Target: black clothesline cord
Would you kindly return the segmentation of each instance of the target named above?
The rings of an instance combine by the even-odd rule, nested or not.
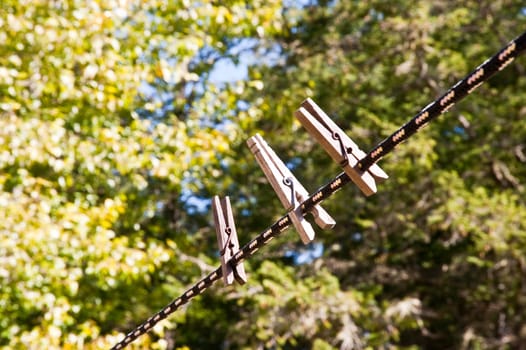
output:
[[[362,171],[366,171],[379,160],[389,153],[396,147],[418,131],[430,121],[444,113],[456,103],[468,95],[489,78],[506,67],[518,56],[526,50],[526,31],[513,40],[496,54],[487,60],[464,78],[458,82],[443,95],[428,105],[390,136],[383,140],[358,162],[356,167]],[[223,276],[219,266],[217,269],[202,279],[184,293],[147,320],[128,333],[121,341],[111,348],[111,350],[121,350],[140,336],[148,331],[160,321],[167,317],[181,306],[185,304],[192,298],[202,293]],[[251,256],[260,248],[264,246],[272,239],[291,226],[291,222],[288,213],[240,249],[231,259],[228,263],[234,267],[241,262]],[[300,205],[303,215],[309,212],[313,207],[329,197],[351,181],[345,173],[341,173],[334,179],[315,192]]]

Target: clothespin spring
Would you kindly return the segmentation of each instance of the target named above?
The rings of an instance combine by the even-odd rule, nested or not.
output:
[[[283,180],[284,185],[285,185],[291,189],[291,196],[290,194],[291,202],[291,208],[295,208],[296,207],[295,202],[295,198],[294,181],[289,177],[285,177]]]
[[[232,231],[230,227],[226,227],[224,231],[225,232],[227,236],[227,240],[222,250],[219,251],[220,256],[224,256],[228,248],[230,248],[233,256],[233,252],[234,253],[232,248],[235,246],[232,243],[231,245],[231,240],[232,234],[231,236]]]
[[[340,146],[340,152],[343,158],[341,162],[340,163],[341,166],[345,166],[349,164],[349,162],[348,153],[352,153],[352,149],[348,149],[345,145],[343,140],[339,133],[336,131],[331,130],[330,126],[323,120],[319,120],[319,121],[331,134],[332,138],[338,142]]]
[[[318,121],[324,126],[327,131],[331,132],[332,138],[337,141],[340,145],[341,153],[344,158],[341,164],[343,166],[348,164],[348,153],[352,151],[346,148],[343,140],[338,131],[332,130],[330,126],[325,122],[326,121],[322,119]]]
[[[348,153],[353,151],[350,149],[346,148],[344,142],[338,132],[333,132],[332,134],[332,138],[338,142],[340,146],[340,151],[343,158],[341,162],[340,163],[341,166],[345,166],[349,164],[349,162]]]

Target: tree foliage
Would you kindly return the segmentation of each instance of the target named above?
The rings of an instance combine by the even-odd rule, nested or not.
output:
[[[8,348],[108,348],[219,263],[208,201],[213,194],[231,195],[242,244],[285,212],[244,145],[245,138],[259,131],[311,191],[341,171],[294,120],[293,112],[305,97],[312,97],[366,151],[512,38],[526,23],[524,4],[519,1],[367,1],[234,1],[218,2],[109,0],[105,1],[4,1],[0,7],[0,213],[0,346]],[[365,198],[351,186],[324,204],[338,222],[334,230],[317,232],[317,246],[302,247],[293,233],[280,238],[245,263],[250,273],[246,286],[214,287],[135,342],[131,347],[160,349],[211,348],[239,349],[482,348],[515,348],[526,341],[526,258],[526,176],[525,77],[522,57],[379,164],[391,175],[375,196]],[[214,79],[222,62],[240,63],[249,70],[246,80],[221,82]]]

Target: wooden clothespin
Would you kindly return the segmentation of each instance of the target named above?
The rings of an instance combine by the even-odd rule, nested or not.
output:
[[[345,172],[367,197],[377,192],[376,181],[381,182],[389,177],[377,164],[373,164],[367,171],[363,172],[356,168],[357,162],[366,155],[325,113],[325,112],[308,97],[302,104],[300,108],[296,110],[295,115],[301,123],[307,130],[322,146],[333,159],[340,164]]]
[[[310,196],[307,191],[259,134],[257,134],[246,141],[248,145],[273,188],[286,210],[290,211],[289,216],[305,245],[314,239],[315,234],[313,228],[304,218],[299,204]],[[324,229],[331,228],[335,225],[335,221],[319,204],[312,208],[312,213],[318,226]]]
[[[243,263],[233,266],[230,260],[236,253],[239,249],[239,244],[232,211],[229,199],[229,197],[220,198],[219,196],[214,196],[212,203],[213,213],[217,238],[220,251],[223,278],[226,285],[232,284],[235,278],[240,284],[246,283],[247,279]]]

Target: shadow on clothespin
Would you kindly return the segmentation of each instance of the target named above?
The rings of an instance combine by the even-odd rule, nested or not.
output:
[[[247,279],[243,263],[242,262],[235,266],[231,264],[230,260],[236,253],[239,249],[239,244],[229,197],[220,198],[219,196],[214,196],[212,203],[213,214],[217,238],[220,251],[222,271],[224,282],[228,285],[232,284],[235,278],[240,284],[246,283]]]
[[[246,141],[248,145],[273,188],[286,210],[290,211],[289,216],[292,222],[299,234],[304,244],[311,242],[314,238],[315,234],[313,228],[304,218],[300,206],[301,202],[307,199],[309,195],[307,191],[259,134],[257,134]],[[331,228],[335,225],[334,219],[319,205],[315,205],[312,210],[312,213],[318,226],[324,229]]]
[[[301,123],[307,130],[322,146],[333,159],[340,164],[345,172],[367,197],[377,192],[376,181],[381,182],[389,177],[377,164],[373,164],[367,171],[363,172],[356,168],[357,162],[366,155],[325,113],[317,104],[308,97],[302,104],[300,108],[296,110],[295,115]]]

